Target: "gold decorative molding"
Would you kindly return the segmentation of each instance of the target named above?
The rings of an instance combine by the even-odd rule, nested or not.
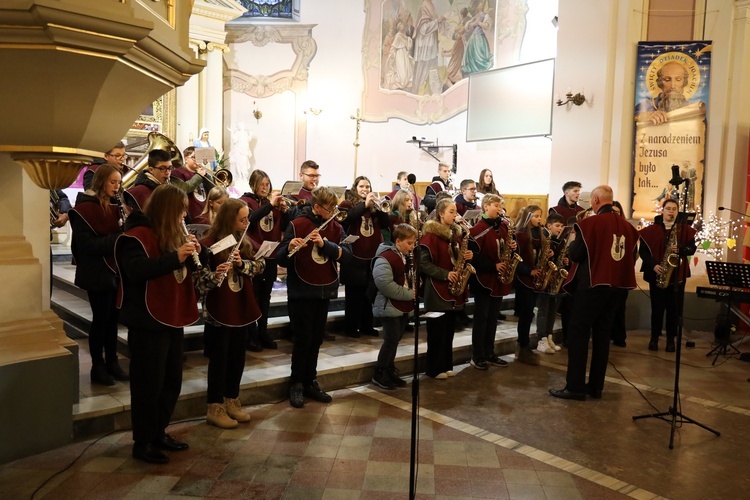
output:
[[[76,179],[81,169],[92,161],[92,157],[77,156],[41,157],[37,154],[31,153],[29,154],[11,154],[13,160],[21,164],[28,175],[35,184],[44,189],[53,190],[66,188],[72,184]]]
[[[227,31],[227,44],[240,44],[249,42],[258,47],[262,47],[270,43],[289,43],[296,57],[290,68],[270,75],[251,75],[235,68],[228,68],[225,74],[224,89],[246,94],[252,97],[259,98],[268,97],[306,84],[309,66],[317,51],[317,45],[312,36],[312,29],[317,25],[275,25],[263,24],[232,23],[226,25]]]

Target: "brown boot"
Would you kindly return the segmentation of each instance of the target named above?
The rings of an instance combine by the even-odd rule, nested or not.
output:
[[[208,404],[207,413],[207,423],[223,429],[228,429],[237,428],[238,422],[227,415],[224,405],[217,403]]]
[[[534,365],[540,365],[539,356],[528,346],[523,347],[518,347],[516,351],[516,359],[520,362],[525,364]]]
[[[239,398],[224,398],[224,407],[226,412],[228,416],[240,423],[244,423],[249,422],[251,418],[248,414],[244,413],[241,409],[241,403]]]

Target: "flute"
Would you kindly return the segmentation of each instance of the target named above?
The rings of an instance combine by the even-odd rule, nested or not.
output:
[[[241,244],[244,239],[246,234],[249,227],[249,224],[248,224],[242,234],[242,235],[234,247],[231,251],[227,260],[225,263],[231,263],[233,260],[233,253],[240,248]],[[219,279],[217,285],[217,289],[221,286],[224,280],[228,273],[228,270],[226,274],[221,275]]]
[[[319,226],[315,230],[320,231],[326,227],[331,221],[339,215],[340,211],[337,206],[332,214],[332,215]],[[302,248],[305,246],[310,239],[311,232],[303,240],[302,244],[292,250],[288,253],[288,257],[292,257],[295,254]]]
[[[203,267],[200,261],[200,257],[197,251],[194,249],[192,253],[192,257],[195,264],[198,270],[202,270]],[[189,237],[189,232],[183,218],[181,221],[182,227],[188,243],[192,243]]]

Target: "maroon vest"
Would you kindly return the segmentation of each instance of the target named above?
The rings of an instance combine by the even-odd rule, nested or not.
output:
[[[306,188],[301,188],[298,194],[294,196],[295,199],[300,200],[308,200],[308,201],[312,200],[312,192],[305,189]]]
[[[516,233],[519,254],[523,260],[523,263],[533,271],[535,269],[541,246],[541,239],[532,236],[530,227],[525,230]],[[517,279],[527,288],[534,289],[533,278],[531,275],[526,275],[516,274]]]
[[[279,242],[283,239],[283,235],[281,226],[282,218],[282,212],[277,208],[273,208],[269,214],[261,219],[258,223],[248,229],[248,233],[254,241],[262,242],[265,241]],[[240,199],[246,202],[251,212],[260,209],[260,207],[270,203],[266,198],[259,202],[257,198],[254,196],[243,196]],[[270,258],[274,258],[273,253]],[[265,260],[269,260],[268,256]]]
[[[411,191],[413,205],[411,206],[415,209],[418,209],[421,203],[421,199],[413,190],[409,190]],[[398,192],[399,192],[399,190],[395,190],[390,193],[386,196],[390,199],[393,200]]]
[[[383,258],[387,261],[391,268],[394,282],[403,287],[406,281],[407,266],[399,253],[394,249],[387,249],[377,257],[379,258]],[[407,313],[411,312],[414,308],[414,302],[398,300],[388,298],[389,302],[397,309],[402,312]]]
[[[302,281],[315,286],[323,286],[335,283],[338,279],[338,269],[335,261],[322,255],[316,245],[309,242],[306,246],[297,251],[293,258],[295,271]],[[293,229],[294,238],[304,238],[308,235],[317,227],[313,221],[307,217],[299,217],[290,222]],[[338,244],[342,238],[342,227],[333,219],[320,234],[323,238]]]
[[[471,229],[470,233],[479,248],[479,254],[495,264],[499,262],[499,258],[498,251],[501,239],[504,239],[507,234],[507,227],[501,223],[496,230],[482,217]],[[508,294],[513,284],[504,285],[502,284],[496,271],[477,271],[476,278],[480,285],[484,288],[489,290],[492,297],[501,297]]]
[[[85,201],[76,205],[70,212],[75,212],[92,230],[98,236],[105,236],[122,232],[119,207],[114,204],[109,204],[110,212],[106,213],[103,208],[98,202],[90,201]],[[110,255],[103,258],[107,266],[111,269],[113,273],[117,274],[117,270],[114,255]],[[80,261],[80,258],[73,256]],[[71,248],[75,249],[75,245]]]
[[[176,271],[148,280],[146,284],[145,304],[149,315],[158,322],[174,328],[181,328],[195,323],[199,318],[197,300],[190,270],[186,265]],[[136,239],[142,246],[147,256],[153,259],[161,256],[153,230],[145,226],[138,226],[124,233],[121,237],[128,237]],[[178,275],[182,277],[178,282]]]
[[[430,256],[430,260],[436,265],[448,271],[452,271],[454,266],[451,259],[452,251],[450,247],[450,243],[434,233],[429,232],[425,232],[419,243],[421,251],[427,251]],[[463,305],[467,299],[468,291],[467,286],[465,293],[457,297],[452,296],[449,291],[449,280],[429,279],[430,285],[441,299],[447,302],[454,302],[456,307]]]
[[[193,192],[188,193],[188,212],[192,220],[201,214],[205,206],[207,197],[202,180]],[[171,176],[186,182],[192,179],[198,173],[190,171],[187,167],[181,167],[172,171]]]
[[[125,195],[131,197],[135,202],[140,210],[143,210],[146,202],[153,192],[153,189],[144,184],[140,184],[129,189],[125,191]]]
[[[627,220],[613,212],[601,212],[595,216],[586,218],[577,223],[579,237],[583,238],[587,250],[588,260],[584,263],[589,266],[589,273],[591,280],[591,286],[605,285],[618,288],[631,289],[636,288],[634,251],[638,240],[638,232]],[[566,284],[572,280],[580,263],[574,263],[566,280]]]
[[[653,258],[659,263],[663,260],[666,249],[666,245],[672,231],[677,227],[673,225],[670,230],[666,230],[665,226],[655,223],[643,229],[639,233],[640,237],[649,249]],[[690,226],[682,225],[678,237],[678,246],[683,247],[688,241],[695,239],[696,230]],[[683,282],[686,278],[691,276],[689,265],[689,259],[682,257],[679,273],[674,273],[671,282],[675,282],[677,278],[679,283]]]
[[[256,321],[262,316],[254,295],[254,291],[250,277],[237,272],[236,268],[232,267],[229,273],[223,281],[220,287],[212,289],[206,294],[205,309],[214,320],[223,325],[233,327],[238,327],[248,325]],[[227,261],[212,254],[210,260],[211,268],[215,270],[218,266]],[[207,237],[200,241],[201,245],[208,247],[217,242],[215,237]]]
[[[550,212],[554,212],[562,216],[566,222],[566,225],[571,225],[575,223],[577,214],[585,210],[584,208],[576,204],[573,208],[565,205],[558,205],[550,209]]]
[[[375,255],[379,246],[383,241],[383,235],[377,219],[373,218],[372,212],[366,208],[360,219],[349,226],[348,235],[358,236],[360,238],[351,244],[352,254],[355,258],[366,260],[372,259]],[[348,209],[352,206],[350,202],[344,202],[339,206],[343,209]]]

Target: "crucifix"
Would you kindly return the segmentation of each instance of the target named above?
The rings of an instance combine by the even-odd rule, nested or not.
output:
[[[361,124],[364,120],[360,113],[360,108],[358,108],[356,114],[357,115],[351,115],[350,118],[356,121],[356,127],[355,140],[353,144],[355,148],[354,165],[354,177],[356,180],[357,176],[358,150],[358,148],[360,145],[359,140],[359,136],[360,128]]]

